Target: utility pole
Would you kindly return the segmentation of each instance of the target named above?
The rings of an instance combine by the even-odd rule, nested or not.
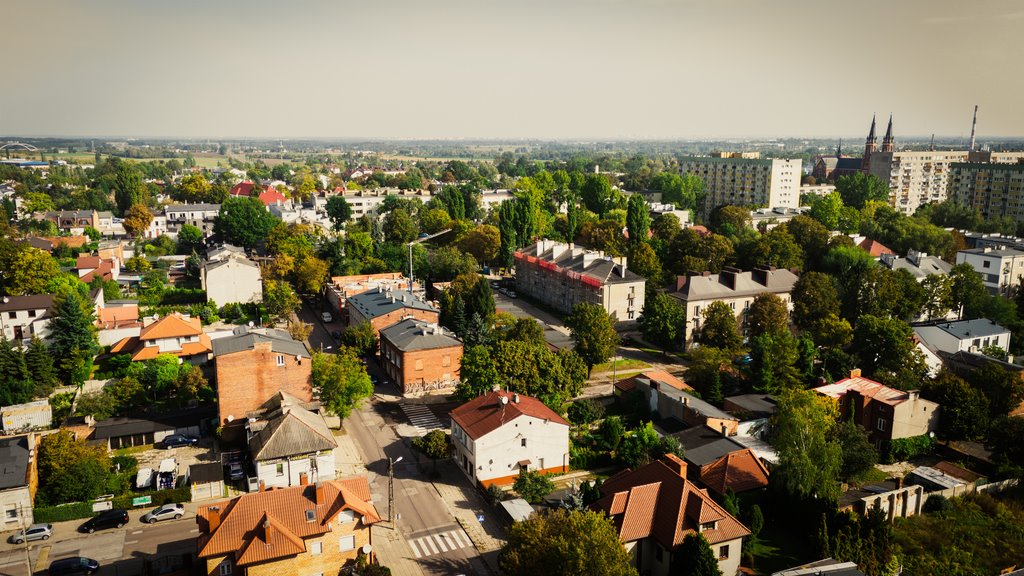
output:
[[[393,511],[394,505],[394,488],[393,473],[394,465],[401,461],[404,458],[400,456],[398,458],[393,460],[389,456],[388,461],[388,477],[389,481],[388,496],[388,522],[391,523],[392,530],[395,528],[393,520],[395,515]]]

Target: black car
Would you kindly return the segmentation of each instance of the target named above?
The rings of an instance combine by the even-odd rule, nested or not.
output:
[[[191,446],[198,442],[198,440],[185,435],[173,434],[164,438],[163,443],[164,448],[168,449],[186,446]]]
[[[67,575],[87,575],[95,573],[99,568],[99,563],[95,560],[85,557],[77,556],[53,561],[50,565],[48,572],[50,576]]]
[[[120,528],[127,524],[129,519],[128,514],[124,509],[114,509],[105,511],[87,521],[79,529],[80,532],[92,533],[98,530],[115,527]]]

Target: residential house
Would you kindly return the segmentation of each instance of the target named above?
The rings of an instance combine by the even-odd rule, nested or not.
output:
[[[140,320],[138,303],[134,301],[111,301],[96,309],[96,324],[98,328],[97,336],[100,346],[110,346],[125,338],[139,336],[143,324]]]
[[[891,255],[895,256],[895,252],[881,243],[869,238],[865,238],[856,244],[857,246],[862,249],[874,258],[880,258],[885,255]]]
[[[766,467],[754,453],[729,437],[722,435],[720,431],[704,426],[696,426],[671,435],[680,442],[687,465],[688,479],[699,483],[719,495],[725,495],[727,490],[740,493],[767,487],[769,473]]]
[[[220,248],[210,251],[200,270],[200,278],[202,287],[206,292],[208,302],[214,302],[221,306],[231,303],[262,303],[262,278],[259,266],[245,257],[244,252]]]
[[[1008,296],[1021,284],[1021,278],[1024,273],[1024,250],[1000,245],[996,246],[988,246],[958,251],[956,258],[956,264],[966,263],[972,267],[978,274],[989,293]]]
[[[161,318],[157,316],[143,318],[143,326],[138,337],[126,337],[114,344],[110,351],[113,354],[127,353],[131,355],[133,361],[151,360],[161,354],[171,354],[195,364],[200,364],[206,361],[212,351],[211,339],[202,331],[201,319],[175,312]]]
[[[249,493],[227,501],[202,506],[196,511],[199,534],[197,541],[197,557],[206,564],[200,573],[207,576],[336,575],[341,567],[354,561],[363,548],[372,549],[371,526],[382,519],[371,501],[371,494],[367,478],[359,476],[314,484]]]
[[[859,369],[851,370],[850,377],[815,389],[818,393],[838,400],[841,414],[851,416],[856,423],[867,430],[871,440],[880,449],[885,442],[895,439],[914,437],[934,432],[938,426],[939,405],[934,402],[921,398],[918,390],[905,391],[897,390],[863,377]]]
[[[345,306],[348,298],[364,292],[381,288],[397,291],[409,290],[409,280],[399,272],[382,273],[340,276],[333,276],[326,287],[326,299],[332,313],[342,318],[345,314]],[[422,296],[423,292],[419,285],[413,282],[413,292]]]
[[[76,260],[76,268],[78,277],[83,282],[87,284],[91,283],[95,278],[100,278],[104,281],[117,281],[120,274],[120,261],[115,258],[102,258],[98,256],[84,255],[79,255]]]
[[[913,324],[912,328],[915,335],[929,347],[939,352],[952,353],[961,351],[968,352],[979,352],[990,346],[1001,347],[1004,351],[1009,350],[1011,334],[1009,330],[988,319],[978,318],[978,319],[946,321],[937,321]]]
[[[408,291],[379,288],[352,296],[347,299],[345,308],[347,312],[349,326],[354,326],[366,321],[378,332],[408,317],[412,317],[427,322],[437,323],[439,319],[439,310]]]
[[[228,194],[233,197],[246,197],[255,196],[266,206],[279,203],[290,203],[287,197],[272,186],[259,186],[258,193],[253,190],[257,187],[252,181],[243,181],[231,188]]]
[[[0,328],[3,332],[3,336],[16,343],[26,344],[34,335],[46,341],[50,337],[49,324],[53,314],[54,301],[52,295],[43,295],[7,296],[0,298]]]
[[[724,398],[723,405],[723,410],[728,413],[741,418],[741,420],[745,420],[767,418],[771,417],[777,410],[776,400],[773,396],[766,394],[743,394]]]
[[[0,409],[0,415],[3,430],[8,433],[37,428],[49,428],[52,423],[52,411],[49,401],[45,399],[21,404],[5,406]]]
[[[644,401],[651,413],[656,413],[661,419],[671,419],[688,426],[705,426],[718,431],[727,436],[734,436],[737,432],[739,419],[727,413],[705,401],[682,390],[663,385],[657,381],[644,378],[637,378],[635,387],[643,396]]]
[[[689,347],[699,333],[703,318],[703,312],[711,303],[719,301],[726,303],[735,314],[740,327],[745,331],[747,313],[755,297],[766,292],[780,297],[787,307],[791,309],[790,293],[798,278],[797,274],[788,270],[765,266],[760,266],[751,271],[744,271],[731,267],[726,267],[718,274],[712,274],[708,271],[677,277],[676,291],[669,293],[683,305],[686,318],[685,324],[684,347]]]
[[[899,257],[894,254],[882,254],[878,260],[882,265],[892,270],[906,270],[914,277],[917,282],[922,282],[930,275],[947,276],[951,272],[952,265],[938,257],[915,251],[911,249],[905,258]]]
[[[483,486],[512,484],[521,470],[534,470],[544,473],[564,473],[569,471],[569,423],[536,398],[502,391],[494,391],[469,401],[451,411],[452,429],[452,441],[455,448],[455,462],[471,480]]]
[[[700,533],[710,545],[723,575],[736,576],[740,567],[742,540],[751,533],[747,528],[714,501],[712,497],[687,479],[687,463],[673,454],[669,454],[635,470],[625,470],[605,480],[600,489],[602,496],[592,507],[607,513],[639,572],[653,576],[666,576],[677,573],[693,560],[680,555],[680,546],[688,535]]]
[[[627,269],[627,258],[606,256],[602,251],[594,251],[566,243],[543,239],[514,253],[516,272],[516,291],[536,299],[559,312],[570,313],[576,304],[587,303],[600,306],[620,324],[634,324],[644,306],[646,279]]]
[[[72,234],[81,234],[87,226],[99,229],[99,220],[98,213],[94,210],[64,210],[53,212],[46,212],[43,218],[55,223],[59,230],[69,232]]]
[[[33,503],[38,487],[37,454],[35,438],[33,434],[0,439],[0,507],[3,511],[3,525],[1,529],[5,531],[21,528],[26,528],[34,522]]]
[[[311,353],[304,343],[294,340],[286,331],[271,329],[253,329],[241,326],[234,329],[233,335],[213,340],[212,348],[215,361],[219,416],[218,421],[223,426],[237,420],[239,425],[245,421],[249,413],[260,408],[266,402],[280,392],[286,393],[302,402],[310,402],[313,398],[311,379]]]
[[[638,380],[643,379],[649,382],[656,382],[663,386],[668,386],[681,391],[691,391],[694,389],[681,379],[663,370],[647,370],[629,376],[614,383],[613,391],[616,396],[625,396],[634,391]]]
[[[380,350],[381,366],[385,373],[397,384],[404,394],[451,389],[458,383],[463,349],[463,344],[454,333],[434,323],[409,318],[380,331]]]
[[[775,207],[797,207],[799,203],[799,191],[802,172],[802,161],[785,159],[761,159],[757,153],[734,153],[720,152],[708,157],[679,157],[679,164],[681,173],[696,175],[705,183],[706,200],[705,206],[708,211],[723,205],[759,205]]]
[[[260,489],[303,485],[335,479],[335,450],[338,445],[323,416],[315,410],[319,409],[319,403],[305,402],[284,392],[279,392],[266,402],[260,411],[251,413],[246,423],[249,452],[256,469],[255,483]]]
[[[220,211],[220,204],[204,203],[189,204],[171,204],[164,208],[164,214],[166,218],[168,233],[176,237],[182,226],[189,224],[199,229],[202,233],[203,237],[207,238],[213,234],[213,224]]]

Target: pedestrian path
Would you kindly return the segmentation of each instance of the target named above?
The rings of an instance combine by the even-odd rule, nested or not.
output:
[[[415,404],[406,404],[402,403],[401,407],[413,426],[420,435],[426,434],[432,430],[445,428],[430,409],[423,405]]]
[[[472,547],[472,543],[467,534],[460,528],[448,531],[429,535],[413,539],[408,540],[409,544],[413,551],[416,558],[421,558],[456,550],[461,548]]]

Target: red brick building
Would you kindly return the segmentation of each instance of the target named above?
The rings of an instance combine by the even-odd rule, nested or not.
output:
[[[379,334],[381,330],[399,322],[408,317],[415,318],[427,322],[437,323],[439,319],[439,310],[409,292],[392,290],[380,287],[375,290],[371,290],[348,298],[346,302],[346,309],[348,313],[348,322],[350,326],[358,325],[363,322],[369,322]]]
[[[220,424],[244,423],[248,414],[261,408],[264,403],[277,393],[283,391],[304,402],[312,401],[311,368],[311,355],[305,344],[294,340],[285,331],[269,329],[256,331],[241,327],[232,336],[213,340],[213,352],[215,358],[219,417]]]
[[[463,348],[462,342],[450,331],[438,325],[413,318],[408,318],[382,330],[380,334],[380,350],[381,364],[385,372],[402,390],[404,394],[453,388],[458,382]]]

